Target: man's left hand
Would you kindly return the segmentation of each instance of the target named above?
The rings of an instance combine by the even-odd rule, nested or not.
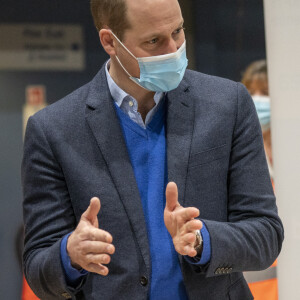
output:
[[[190,207],[186,208],[182,207],[178,201],[178,191],[177,186],[174,182],[170,182],[167,186],[166,191],[166,206],[164,212],[164,219],[165,225],[171,236],[173,240],[174,247],[177,252],[182,255],[187,255],[193,257],[198,254],[194,248],[196,237],[195,232],[203,227],[201,220],[194,219],[200,215],[200,211],[194,207]]]

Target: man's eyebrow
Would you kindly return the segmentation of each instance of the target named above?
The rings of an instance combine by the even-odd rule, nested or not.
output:
[[[178,27],[178,28],[183,27],[184,21],[184,19],[181,20],[183,21],[181,21],[179,26]]]
[[[151,40],[153,38],[158,37],[162,35],[160,32],[156,32],[158,33],[153,33],[149,35],[142,38],[144,40]],[[183,27],[184,21],[183,19],[178,26],[177,25],[176,29],[173,30],[175,30]]]
[[[177,26],[175,30],[181,28],[183,28],[184,20],[182,20],[178,26]]]

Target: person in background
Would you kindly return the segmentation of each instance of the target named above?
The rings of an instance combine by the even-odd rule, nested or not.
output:
[[[271,179],[274,189],[273,157],[272,159],[271,127],[270,125],[271,117],[270,100],[269,93],[268,80],[267,65],[266,60],[258,60],[250,64],[246,69],[243,75],[242,82],[248,90],[254,102],[258,116],[262,131],[265,151]],[[276,269],[277,263],[277,259],[272,266],[264,271],[250,272],[245,272],[244,275],[248,283],[255,300],[278,300],[278,286]]]

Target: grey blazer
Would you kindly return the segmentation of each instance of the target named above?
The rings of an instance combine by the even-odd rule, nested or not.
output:
[[[138,299],[147,299],[151,275],[149,244],[140,196],[120,126],[108,87],[103,67],[92,81],[61,100],[39,112],[29,119],[25,138],[22,177],[24,196],[25,245],[24,252],[24,272],[29,284],[41,299]],[[210,234],[212,251],[210,263],[203,267],[190,265],[183,257],[179,258],[189,299],[217,300],[228,299],[232,300],[253,299],[241,271],[260,270],[271,265],[280,252],[283,239],[283,227],[278,215],[265,157],[260,127],[254,105],[244,86],[228,80],[206,75],[188,70],[180,86],[167,94],[167,109],[166,128],[168,171],[169,180],[177,183],[179,190],[179,201],[184,206],[193,206],[198,208]],[[99,196],[102,206],[98,217],[100,227],[113,235],[116,251],[109,266],[110,270],[109,276],[105,277],[90,273],[76,289],[67,286],[60,258],[61,237],[75,229],[92,196]],[[147,277],[149,284],[143,285],[143,277]]]

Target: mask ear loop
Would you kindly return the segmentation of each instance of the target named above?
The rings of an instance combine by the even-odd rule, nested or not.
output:
[[[117,55],[115,56],[118,62],[122,68],[131,79],[132,76],[130,74],[125,68],[119,59]]]
[[[131,52],[119,39],[111,30],[110,31],[112,34],[116,39],[122,46],[134,59],[138,61],[137,59]]]
[[[130,74],[123,65],[117,55],[115,55],[116,58],[118,62],[122,68],[132,81],[140,87],[148,91],[151,91],[147,89],[141,85],[136,81],[135,81],[133,76],[131,75]],[[127,48],[119,39],[114,33],[110,30],[112,34],[116,39],[129,54],[138,62],[137,58],[131,53],[129,49],[127,49]]]

